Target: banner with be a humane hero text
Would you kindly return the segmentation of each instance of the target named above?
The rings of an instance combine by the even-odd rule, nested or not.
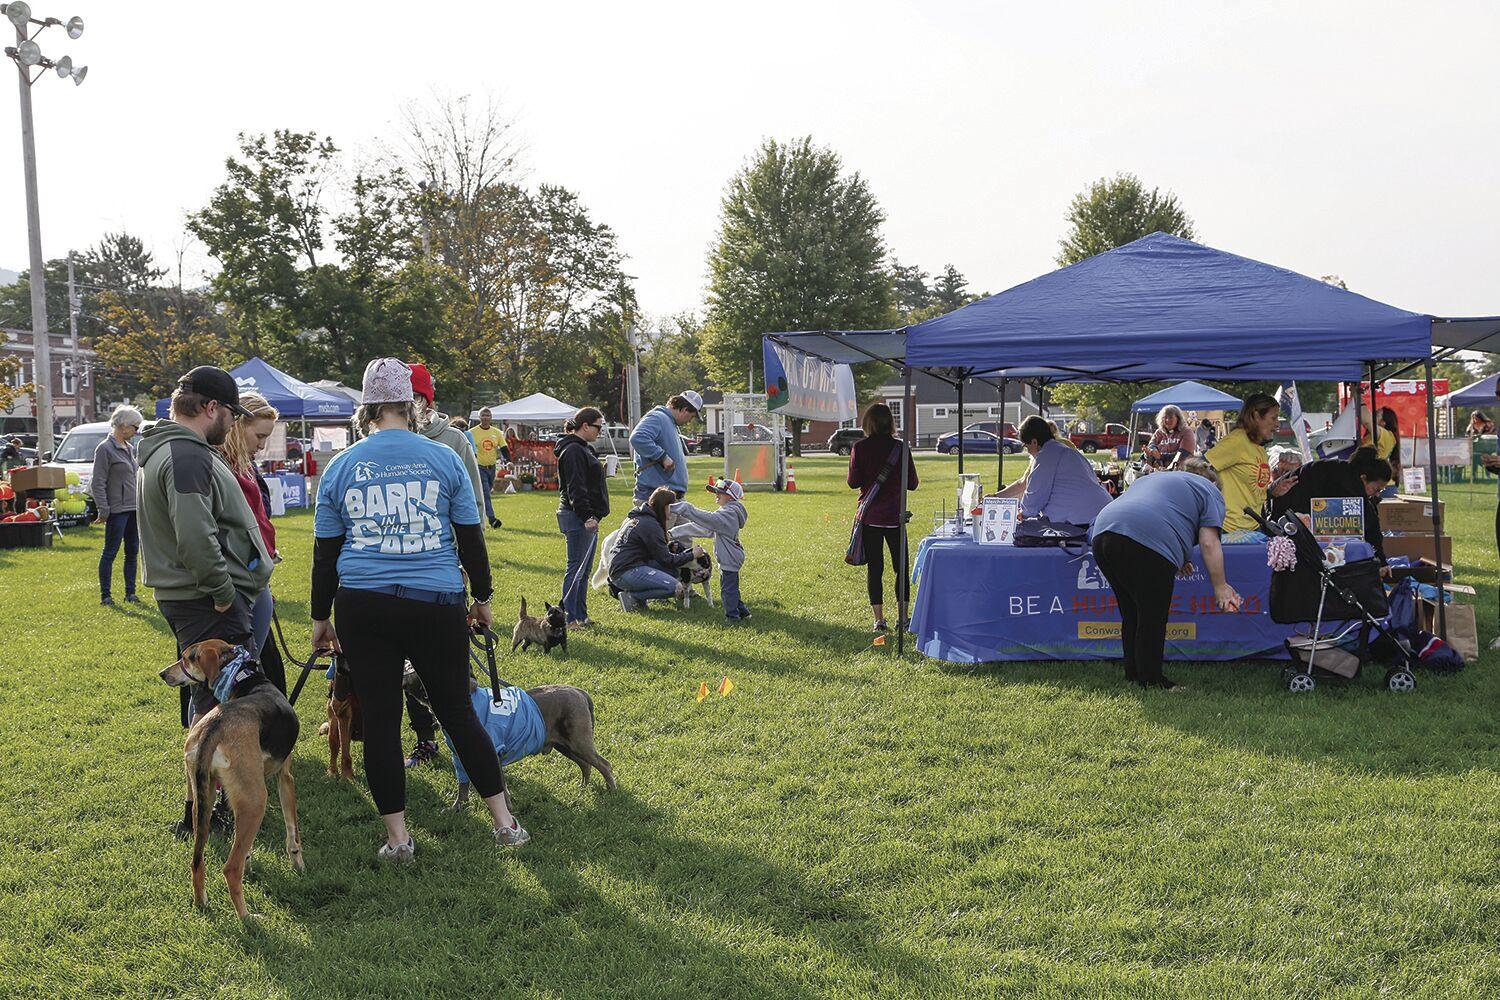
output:
[[[846,364],[839,364],[816,358],[804,352],[764,340],[763,360],[768,408],[787,417],[838,422],[853,420],[857,415],[857,403],[852,369]]]

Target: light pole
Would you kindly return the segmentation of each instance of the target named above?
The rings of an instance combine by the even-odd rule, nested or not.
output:
[[[55,18],[33,19],[29,4],[17,1],[0,5],[0,12],[15,28],[17,43],[3,52],[15,61],[18,71],[24,174],[28,224],[35,388],[34,395],[38,432],[38,453],[52,452],[54,443],[51,368],[50,335],[46,311],[45,284],[45,262],[42,256],[32,108],[30,88],[35,81],[31,68],[52,69],[61,77],[73,79],[75,85],[82,83],[88,67],[74,67],[70,56],[54,62],[44,57],[34,39],[45,27],[64,26],[70,38],[77,39],[83,33],[83,20],[75,16],[64,22]],[[37,29],[27,35],[33,24]]]

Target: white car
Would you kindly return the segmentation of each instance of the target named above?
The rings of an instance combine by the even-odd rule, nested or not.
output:
[[[95,422],[77,425],[68,431],[46,464],[61,467],[68,471],[77,473],[80,481],[79,488],[86,496],[90,487],[94,462],[94,455],[98,445],[112,432],[109,422]],[[153,425],[155,421],[147,420],[142,427],[142,432]],[[136,447],[139,438],[139,433],[130,440],[132,448]],[[91,496],[87,501],[91,512],[94,506]]]

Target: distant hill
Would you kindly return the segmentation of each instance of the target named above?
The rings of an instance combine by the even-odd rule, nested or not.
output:
[[[3,286],[15,283],[19,280],[20,274],[16,271],[0,268],[0,286]]]

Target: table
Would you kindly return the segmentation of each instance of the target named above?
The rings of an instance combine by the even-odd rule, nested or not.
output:
[[[958,663],[1021,660],[1120,659],[1120,615],[1111,589],[1089,553],[1071,555],[1056,547],[1023,548],[980,544],[967,537],[945,538],[930,536],[922,541],[912,570],[919,581],[911,620],[917,648],[930,657]],[[1287,659],[1283,642],[1298,626],[1273,623],[1268,614],[1270,578],[1264,544],[1224,545],[1226,577],[1245,600],[1239,613],[1218,612],[1198,548],[1193,549],[1194,574],[1176,582],[1165,653],[1168,660]]]

